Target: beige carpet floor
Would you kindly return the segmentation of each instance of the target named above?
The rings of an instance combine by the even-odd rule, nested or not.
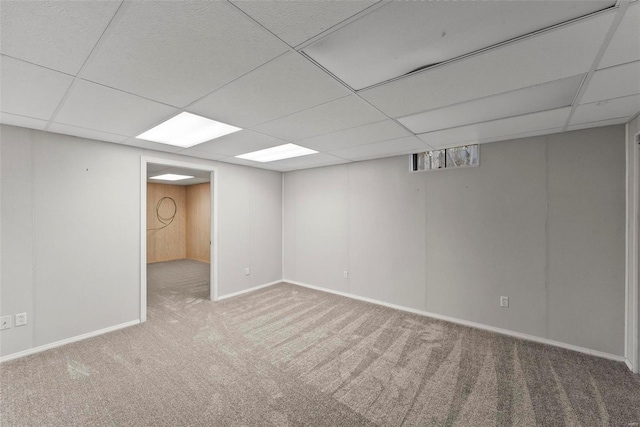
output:
[[[623,364],[469,328],[283,283],[216,303],[208,301],[208,265],[188,260],[149,265],[149,317],[146,323],[0,365],[0,425],[6,426],[400,426],[630,426],[640,422],[640,378],[630,372]]]

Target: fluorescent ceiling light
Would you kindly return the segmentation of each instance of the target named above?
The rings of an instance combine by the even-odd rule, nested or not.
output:
[[[236,156],[238,158],[260,162],[268,162],[285,159],[318,153],[317,151],[289,143],[282,145],[244,154]]]
[[[156,176],[148,178],[151,179],[158,180],[173,181],[177,181],[187,179],[194,178],[194,176],[190,176],[174,174],[164,174]]]
[[[166,144],[187,148],[240,130],[239,128],[186,112],[182,112],[176,116],[137,136],[136,138]]]

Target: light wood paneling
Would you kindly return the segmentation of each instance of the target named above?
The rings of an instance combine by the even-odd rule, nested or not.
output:
[[[210,184],[208,183],[186,186],[186,209],[187,213],[186,232],[186,257],[205,262],[210,262]]]
[[[186,187],[182,186],[148,183],[147,188],[147,263],[158,262],[186,258],[186,222],[187,214],[185,201],[186,197]],[[160,229],[163,225],[158,219],[156,213],[156,206],[161,197],[170,197],[175,200],[177,211],[173,222],[167,227]],[[168,199],[161,204],[159,212],[162,217],[169,217],[173,212],[173,205]]]

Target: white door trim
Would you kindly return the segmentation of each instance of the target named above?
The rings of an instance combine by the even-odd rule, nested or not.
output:
[[[140,243],[140,322],[146,322],[147,304],[147,270],[146,255],[147,249],[146,244],[147,184],[147,164],[150,163],[206,171],[210,171],[211,211],[211,234],[210,239],[211,243],[210,260],[210,298],[213,302],[218,300],[218,273],[219,269],[218,260],[218,187],[219,176],[217,167],[206,165],[153,157],[141,156],[141,171],[140,188],[141,192],[140,219],[141,228]]]

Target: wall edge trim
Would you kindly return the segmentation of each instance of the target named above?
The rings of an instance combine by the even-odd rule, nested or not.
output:
[[[570,350],[618,362],[627,362],[625,357],[582,347],[532,335],[470,321],[449,316],[425,311],[356,295],[344,292],[323,288],[321,287],[287,279],[283,279],[284,282],[295,285],[342,296],[399,310],[465,326],[488,331],[525,340]]]
[[[6,362],[31,355],[62,346],[115,331],[140,324],[141,323],[140,318],[132,321],[126,322],[83,334],[46,344],[0,357],[0,363]]]
[[[240,295],[258,290],[264,288],[278,284],[283,282],[283,280],[275,280],[277,281],[270,282],[253,287],[239,291],[223,295],[218,297],[217,301],[219,301],[230,298],[235,297]]]

